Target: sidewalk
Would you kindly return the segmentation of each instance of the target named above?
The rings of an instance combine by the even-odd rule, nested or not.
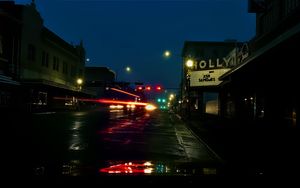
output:
[[[214,116],[209,116],[201,117],[193,115],[188,119],[183,118],[177,114],[177,117],[184,121],[191,129],[199,137],[223,159],[236,169],[245,171],[251,175],[260,174],[272,174],[279,171],[285,173],[294,173],[298,168],[300,157],[298,150],[300,141],[299,129],[293,128],[284,128],[271,125],[265,125],[261,122],[252,123],[246,122],[240,122]]]

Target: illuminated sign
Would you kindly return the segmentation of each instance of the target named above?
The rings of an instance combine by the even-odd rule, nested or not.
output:
[[[230,51],[226,57],[222,57],[203,59],[195,59],[195,63],[193,67],[193,70],[204,70],[219,69],[230,68],[234,67],[238,64],[244,61],[249,55],[249,48],[247,43],[245,43],[240,47],[234,48],[234,49]]]
[[[236,64],[236,56],[235,51],[234,49],[234,54],[229,54],[229,56],[221,58],[212,59],[204,60],[200,60],[196,61],[194,68],[196,70],[201,70],[216,69],[225,68],[234,67]],[[232,51],[231,53],[233,53]]]
[[[190,74],[190,85],[191,87],[202,86],[214,86],[219,85],[222,81],[219,80],[220,75],[221,76],[230,70],[229,68],[227,69],[220,69],[210,70],[196,71],[192,71]]]

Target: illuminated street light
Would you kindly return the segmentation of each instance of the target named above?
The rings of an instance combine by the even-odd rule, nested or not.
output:
[[[174,94],[170,94],[169,99],[169,101],[173,100],[175,96]]]
[[[82,78],[79,78],[76,80],[77,84],[77,88],[79,92],[82,88],[83,80]]]
[[[83,81],[81,78],[78,78],[77,80],[77,84],[80,85],[82,85]]]
[[[127,65],[126,70],[127,72],[131,72],[131,68],[128,66]]]
[[[164,57],[170,57],[171,56],[171,52],[167,50],[164,52]]]
[[[186,66],[190,68],[194,65],[194,61],[192,59],[188,59],[186,62]]]

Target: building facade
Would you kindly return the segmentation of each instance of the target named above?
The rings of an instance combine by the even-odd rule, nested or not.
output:
[[[184,114],[196,113],[200,116],[206,113],[209,114],[220,115],[220,91],[219,86],[222,82],[218,80],[218,77],[228,71],[237,64],[236,54],[236,50],[241,44],[235,41],[214,42],[198,41],[187,41],[184,45],[182,53],[183,62],[182,65],[182,72],[181,103],[182,109]],[[190,68],[185,64],[190,61],[191,65]]]
[[[20,54],[21,32],[21,22],[18,18],[20,17],[20,8],[13,9],[10,2],[0,2],[0,24],[1,22],[0,31],[0,109],[4,109],[13,108],[19,103],[18,98],[16,95],[19,92],[20,86],[19,80],[20,76]]]
[[[227,96],[226,107],[226,116],[232,118],[243,120],[245,122],[261,122],[265,125],[275,126],[276,125],[282,125],[286,127],[294,127],[299,124],[299,96],[299,83],[300,79],[298,75],[298,45],[300,41],[300,0],[288,0],[284,1],[278,0],[265,0],[262,7],[249,10],[257,13],[256,22],[257,27],[256,35],[251,41],[251,55],[243,62],[224,75],[220,79],[227,83],[223,88]],[[254,1],[249,1],[249,5],[253,5]]]
[[[18,54],[11,60],[14,70],[10,69],[11,73],[17,73],[15,77],[20,84],[24,94],[20,100],[23,102],[22,107],[29,111],[40,108],[50,108],[66,104],[71,104],[77,102],[76,98],[83,95],[88,95],[89,93],[83,90],[76,82],[79,78],[84,79],[85,52],[82,41],[77,45],[71,45],[43,25],[43,20],[37,10],[33,1],[30,5],[17,5],[12,2],[0,3],[1,10],[8,16],[2,18],[1,25],[5,25],[8,21],[14,24],[12,28],[9,24],[7,28],[16,31],[11,34],[16,35],[14,41],[18,40],[18,44],[14,44],[15,52],[11,49],[4,49],[11,54]],[[12,36],[3,35],[1,41],[12,40]],[[66,98],[66,100],[58,100],[58,99]]]
[[[85,67],[85,79],[86,87],[90,90],[94,91],[96,94],[96,95],[98,98],[105,97],[106,93],[106,87],[114,85],[115,79],[116,76],[114,72],[106,67]]]

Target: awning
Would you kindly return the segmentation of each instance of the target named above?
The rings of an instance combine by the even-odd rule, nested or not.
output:
[[[300,33],[300,23],[295,26],[277,37],[266,45],[256,51],[251,55],[242,63],[233,68],[232,69],[221,76],[220,75],[219,80],[224,80],[224,79],[240,69],[250,62],[264,54],[271,49],[275,47],[286,40],[295,35]]]

